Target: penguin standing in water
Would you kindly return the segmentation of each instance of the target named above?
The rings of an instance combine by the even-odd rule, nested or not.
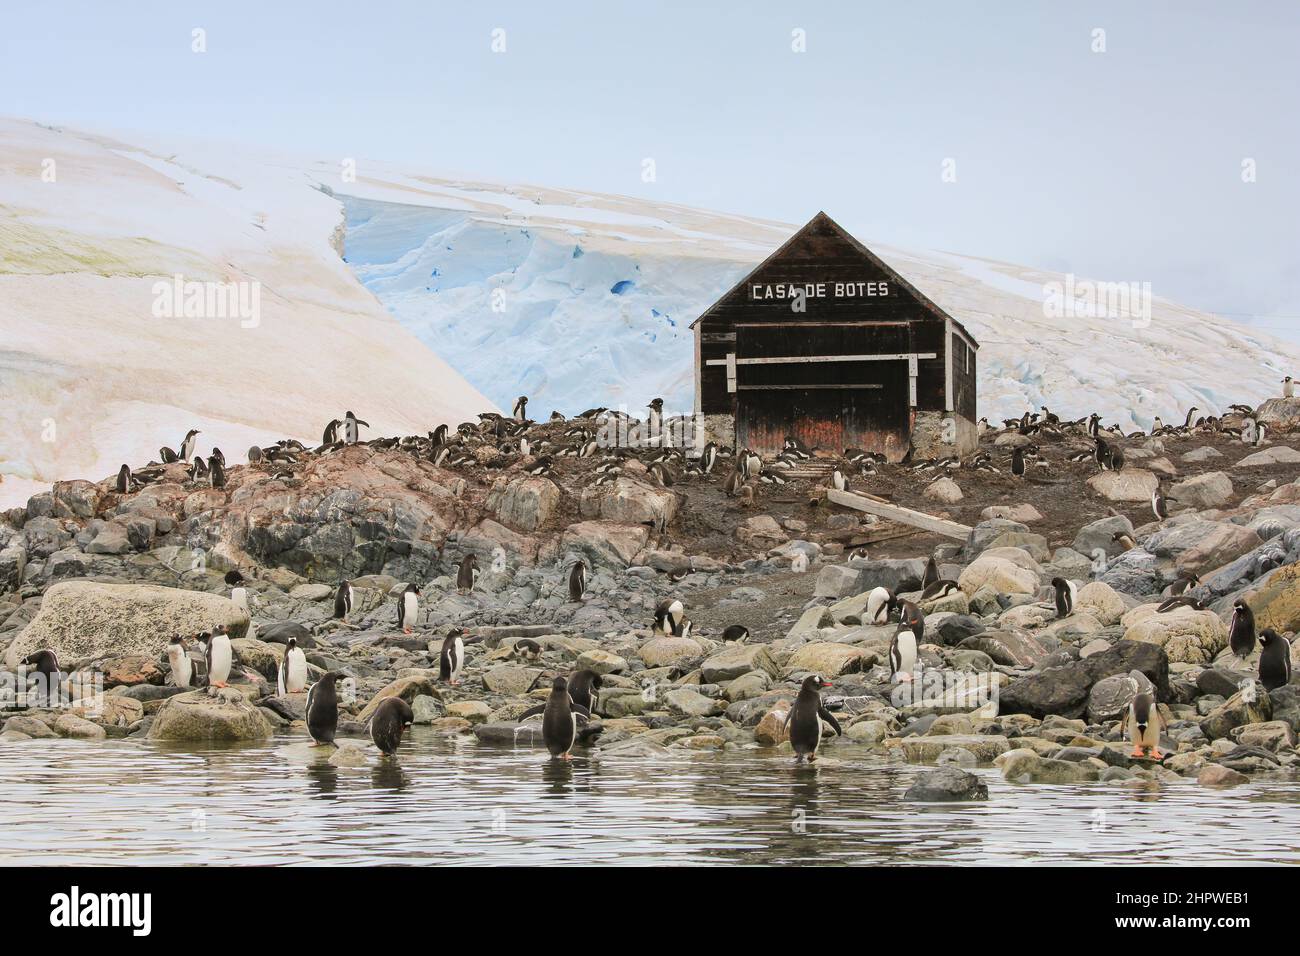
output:
[[[412,633],[413,626],[418,622],[420,590],[414,583],[407,585],[399,600],[398,609],[398,620],[399,626],[406,635]]]
[[[1243,659],[1247,657],[1254,651],[1256,643],[1256,626],[1254,616],[1252,611],[1244,599],[1239,598],[1234,603],[1229,628],[1229,644],[1231,649],[1236,656]]]
[[[59,699],[62,677],[61,669],[56,652],[48,648],[32,653],[21,662],[34,670],[35,674],[40,675],[40,692],[39,697],[46,706],[55,706]]]
[[[1259,664],[1259,678],[1266,690],[1270,692],[1290,683],[1291,675],[1291,647],[1289,641],[1272,629],[1265,629],[1260,632],[1261,654]]]
[[[1073,612],[1077,597],[1077,587],[1073,582],[1060,577],[1055,577],[1050,581],[1055,591],[1055,605],[1058,618],[1068,617]]]
[[[359,427],[370,427],[367,422],[358,419],[350,409],[345,415],[344,426],[344,440],[346,444],[354,444],[358,442],[359,438]]]
[[[336,589],[333,614],[334,618],[346,621],[348,615],[353,608],[354,594],[350,581],[342,580]]]
[[[1167,497],[1164,495],[1162,490],[1159,486],[1153,491],[1151,500],[1152,508],[1154,514],[1157,519],[1162,521],[1168,517],[1168,502],[1174,502],[1178,499]]]
[[[207,643],[206,663],[209,686],[219,688],[226,687],[233,663],[233,654],[231,641],[224,625],[217,625]]]
[[[459,676],[464,664],[464,643],[461,629],[455,628],[445,638],[440,653],[440,679],[454,686],[459,684]]]
[[[181,443],[179,455],[181,460],[188,462],[195,451],[196,437],[200,432],[198,430],[190,429]]]
[[[456,584],[458,591],[463,594],[471,593],[479,574],[479,570],[476,556],[471,552],[460,561]]]
[[[890,612],[894,605],[895,599],[888,589],[882,586],[878,586],[869,593],[866,606],[867,623],[880,625],[888,622]]]
[[[1163,759],[1159,746],[1161,719],[1150,691],[1142,691],[1135,696],[1129,707],[1128,732],[1134,748],[1131,757],[1148,757],[1158,761]]]
[[[544,709],[542,727],[543,739],[552,758],[558,757],[566,761],[571,760],[570,751],[577,737],[578,712],[575,708],[564,677],[558,676],[553,680],[552,690]]]
[[[336,681],[342,675],[334,670],[324,674],[311,688],[308,694],[305,711],[306,721],[309,733],[313,740],[313,746],[333,743],[337,732],[338,716],[338,705]]]
[[[581,602],[586,589],[586,567],[584,562],[580,560],[574,563],[570,570],[568,580],[569,602]]]
[[[525,420],[526,416],[526,408],[528,401],[527,396],[519,396],[515,402],[512,411],[512,415],[516,420],[521,422]]]
[[[278,693],[282,696],[288,693],[299,693],[306,689],[307,675],[308,677],[307,662],[303,650],[298,646],[296,638],[290,637],[287,642],[285,653],[278,669]]]
[[[404,731],[413,724],[413,711],[410,705],[400,697],[390,697],[383,700],[378,706],[370,721],[369,732],[372,740],[378,749],[386,756],[394,756],[400,745]]]
[[[893,636],[889,651],[891,678],[896,682],[912,682],[918,654],[918,635],[902,621]]]
[[[190,687],[193,670],[188,651],[180,634],[176,634],[170,639],[167,650],[167,654],[174,686],[181,688],[186,688]]]
[[[796,756],[796,762],[801,762],[806,758],[810,763],[814,761],[821,741],[823,721],[831,726],[837,735],[842,735],[842,730],[835,718],[825,707],[821,699],[820,688],[833,686],[819,675],[810,675],[804,679],[799,693],[786,718],[785,725],[788,729],[791,744]]]

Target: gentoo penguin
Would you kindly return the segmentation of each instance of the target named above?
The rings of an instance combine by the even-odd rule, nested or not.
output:
[[[337,619],[345,620],[353,608],[354,592],[350,581],[342,580],[336,589],[333,616]]]
[[[195,456],[191,464],[189,471],[190,480],[196,482],[202,479],[206,479],[208,475],[208,468],[203,456]]]
[[[896,681],[911,682],[918,654],[918,635],[903,621],[899,626],[892,639],[889,651],[891,678]]]
[[[246,614],[249,614],[249,608],[247,590],[242,584],[237,584],[232,587],[230,597],[233,603]]]
[[[586,564],[580,560],[572,565],[568,579],[569,602],[581,602],[586,589]]]
[[[477,579],[479,572],[476,555],[471,553],[464,556],[460,562],[456,584],[458,590],[463,594],[472,591]]]
[[[190,429],[181,443],[179,455],[181,460],[188,462],[193,454],[196,443],[196,436],[200,433],[198,430]]]
[[[657,437],[662,431],[662,424],[663,402],[662,398],[655,398],[647,406],[649,410],[647,422],[649,437]]]
[[[124,463],[119,470],[116,481],[115,490],[120,494],[126,494],[131,490],[132,478],[132,473],[129,465]]]
[[[41,690],[41,700],[52,707],[58,698],[60,686],[62,679],[61,669],[56,653],[50,649],[43,649],[24,658],[22,663],[33,669],[35,673],[40,675]]]
[[[411,706],[400,697],[389,697],[380,702],[371,719],[369,727],[370,736],[377,748],[386,756],[393,756],[400,745],[403,733],[413,722],[413,712]]]
[[[285,653],[278,669],[278,693],[282,696],[288,693],[299,693],[306,689],[307,678],[308,674],[305,653],[298,646],[296,638],[290,637],[287,643]]]
[[[254,445],[249,447],[247,454],[247,459],[250,464],[255,464],[261,462],[263,459],[263,452],[261,446]]]
[[[514,654],[525,661],[533,661],[538,659],[542,652],[542,646],[536,641],[526,638],[515,641],[512,647]]]
[[[1157,613],[1166,613],[1182,607],[1188,607],[1196,611],[1205,610],[1205,605],[1201,600],[1189,593],[1166,598],[1157,608]]]
[[[398,623],[404,634],[410,634],[414,625],[418,622],[420,590],[414,583],[407,585],[399,600],[398,609]]]
[[[722,633],[721,640],[725,642],[730,641],[739,642],[743,642],[747,640],[750,632],[746,626],[735,624],[727,627]]]
[[[960,590],[960,586],[956,581],[948,580],[938,580],[925,587],[920,596],[920,601],[927,602],[953,594]]]
[[[913,602],[904,600],[898,603],[900,619],[903,625],[913,630],[919,640],[924,635],[925,625],[925,618],[918,606]]]
[[[1026,469],[1024,454],[1023,449],[1019,448],[1015,448],[1012,453],[1011,468],[1011,472],[1015,477],[1019,478],[1024,476]]]
[[[338,703],[336,687],[336,681],[342,675],[334,670],[326,673],[311,687],[306,701],[305,714],[308,731],[313,740],[313,746],[323,744],[332,744],[337,730],[338,718]]]
[[[224,625],[216,625],[207,644],[206,662],[209,686],[219,688],[227,686],[227,680],[230,674],[233,660],[231,641]]]
[[[1077,587],[1073,582],[1061,577],[1055,577],[1050,581],[1055,591],[1055,605],[1058,618],[1064,618],[1073,613],[1077,596]]]
[[[1243,659],[1247,657],[1253,652],[1256,642],[1256,625],[1252,610],[1244,599],[1239,598],[1234,603],[1229,628],[1229,644],[1234,654]]]
[[[1254,437],[1252,443],[1255,446],[1259,446],[1264,442],[1267,429],[1266,423],[1258,422],[1255,428]]]
[[[869,593],[866,605],[866,616],[867,622],[878,625],[887,623],[891,610],[895,603],[895,599],[889,590],[882,586],[878,586]]]
[[[215,455],[211,455],[208,459],[209,474],[212,488],[223,489],[226,484],[226,474],[223,462]]]
[[[245,579],[241,572],[237,569],[232,569],[224,575],[224,583],[232,587],[242,583]]]
[[[718,454],[717,445],[713,442],[708,442],[705,446],[701,455],[699,463],[700,470],[705,474],[709,474],[716,463]]]
[[[1137,546],[1135,540],[1130,533],[1122,532],[1113,533],[1112,539],[1123,551],[1127,551],[1131,550]]]
[[[842,734],[842,730],[835,718],[824,706],[820,693],[820,688],[833,686],[819,675],[810,675],[804,679],[797,697],[787,714],[785,725],[788,729],[791,744],[796,756],[796,762],[802,762],[806,757],[809,762],[815,761],[821,738],[823,721],[830,725],[837,735]]]
[[[680,600],[674,599],[665,599],[659,603],[655,610],[652,629],[666,634],[678,634],[684,617],[684,606]]]
[[[1157,760],[1163,759],[1159,749],[1159,740],[1161,719],[1151,693],[1144,690],[1135,696],[1129,707],[1128,733],[1134,747],[1132,757],[1148,757]]]
[[[744,485],[745,479],[742,468],[738,465],[724,480],[722,489],[727,496],[732,497],[736,496]]]
[[[806,553],[802,551],[797,551],[791,560],[791,570],[795,573],[805,573],[808,569],[808,557]]]
[[[512,414],[515,419],[522,422],[526,417],[526,406],[528,402],[527,396],[519,396],[515,402],[512,410]]]
[[[459,676],[464,664],[464,645],[462,632],[458,627],[445,637],[440,653],[440,679],[454,686],[459,684]]]
[[[932,555],[928,561],[921,582],[922,590],[939,581],[940,577],[936,561]]]
[[[569,677],[566,685],[571,699],[574,703],[585,709],[589,715],[595,713],[599,704],[599,692],[603,685],[602,677],[594,671],[587,669],[577,671]]]
[[[1191,588],[1199,586],[1201,582],[1198,576],[1191,572],[1183,571],[1170,587],[1168,592],[1170,596],[1177,596],[1187,593]]]
[[[845,491],[848,486],[847,481],[843,473],[839,468],[835,468],[832,473],[831,480],[831,486],[834,490],[841,491]]]
[[[575,709],[564,677],[558,676],[553,680],[552,690],[544,709],[542,728],[544,741],[552,758],[559,757],[566,761],[570,759],[570,751],[576,739],[578,715]]]
[[[744,461],[744,471],[747,478],[761,475],[763,470],[762,460],[760,456],[751,451],[746,450]]]
[[[177,453],[171,448],[167,446],[162,446],[159,451],[160,460],[164,464],[168,464],[173,463],[179,460]]]
[[[357,443],[359,436],[359,427],[369,427],[368,423],[357,418],[351,410],[345,413],[344,428],[344,440],[346,444],[353,444]]]
[[[1290,683],[1291,675],[1291,649],[1289,641],[1272,629],[1265,629],[1260,632],[1261,654],[1259,664],[1259,678],[1266,690],[1271,691]]]
[[[332,419],[324,429],[322,437],[322,445],[332,445],[338,441],[338,430],[342,423],[339,419]]]
[[[1159,486],[1153,491],[1151,500],[1152,508],[1154,514],[1157,519],[1162,521],[1168,517],[1167,502],[1177,501],[1177,499],[1167,497],[1163,494],[1162,490]]]
[[[1292,377],[1288,375],[1282,381],[1282,393],[1284,398],[1290,398],[1294,397],[1294,383]]]
[[[177,634],[170,639],[167,650],[167,655],[170,667],[173,684],[177,687],[186,688],[190,687],[192,674],[191,660],[181,635]]]

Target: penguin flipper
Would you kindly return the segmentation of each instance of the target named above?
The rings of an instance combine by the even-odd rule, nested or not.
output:
[[[833,728],[837,736],[842,736],[843,732],[841,726],[831,712],[828,711],[824,705],[820,705],[818,711],[818,716]]]
[[[572,710],[585,719],[590,720],[591,718],[591,714],[587,707],[571,701],[570,704]]]
[[[545,710],[545,704],[531,708],[520,715],[517,719],[517,721],[521,722],[531,717],[543,714]]]
[[[277,692],[279,696],[284,696],[286,691],[285,684],[285,664],[283,661],[279,667],[277,673]]]

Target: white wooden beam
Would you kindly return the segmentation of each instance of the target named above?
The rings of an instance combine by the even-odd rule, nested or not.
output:
[[[964,541],[968,538],[972,529],[964,525],[898,506],[882,502],[850,492],[828,489],[826,498],[831,502],[912,526]]]

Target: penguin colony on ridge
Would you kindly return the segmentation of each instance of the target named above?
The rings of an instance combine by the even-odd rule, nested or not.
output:
[[[512,449],[528,449],[528,439],[522,434],[532,423],[526,419],[527,398],[521,395],[513,410],[514,423],[494,414],[483,415],[479,424],[463,423],[452,436],[445,424],[429,434],[432,445],[449,445],[438,450],[443,462],[457,466],[478,463],[454,449],[484,439],[490,433],[513,440],[502,441],[501,450],[509,455]],[[1041,413],[1028,413],[1020,419],[1007,421],[1006,425],[1024,435],[1059,437],[1079,428],[1095,442],[1095,451],[1086,455],[1095,458],[1100,469],[1122,468],[1124,461],[1120,448],[1111,446],[1102,437],[1129,439],[1143,436],[1141,432],[1121,433],[1112,427],[1104,428],[1096,414],[1075,422],[1062,422],[1060,417],[1043,408]],[[734,456],[737,462],[734,474],[742,481],[760,479],[813,455],[801,441],[790,436],[781,454],[766,470],[762,459],[746,448]],[[217,448],[206,459],[195,455],[197,430],[190,430],[182,442],[180,455],[168,448],[161,449],[163,464],[194,459],[194,473],[221,488],[227,479],[225,458]],[[286,468],[288,477],[299,458],[313,454],[298,443],[287,441],[269,449],[255,447],[249,451],[249,463]],[[1189,435],[1199,432],[1230,431],[1230,427],[1216,419],[1193,419],[1196,409],[1188,410],[1181,426],[1167,426],[1157,417],[1149,434]],[[334,420],[326,428],[322,445],[360,443],[359,429],[369,425],[349,411],[343,421]],[[959,467],[970,467],[997,472],[988,454],[979,453],[965,463],[955,459],[910,462],[910,467],[919,474],[946,471]],[[698,464],[685,466],[687,476],[703,477],[711,474],[721,458],[733,457],[731,450],[709,443]],[[926,600],[945,595],[955,587],[955,582],[937,580],[937,569],[932,558],[927,565],[922,593]],[[151,467],[138,477],[125,464],[119,475],[118,492],[128,493],[157,478]],[[657,614],[656,619],[664,633],[689,633],[690,623],[680,612],[680,601],[677,612]],[[670,462],[685,462],[681,455],[664,454],[650,464],[650,471],[663,486],[670,486],[675,479],[665,466]],[[855,449],[845,449],[845,459],[860,466],[864,475],[875,473],[875,467],[885,465],[883,456],[867,455]],[[1024,478],[1028,462],[1038,457],[1035,445],[1013,449],[1013,475]],[[575,445],[560,450],[559,456],[572,455],[586,457],[596,453],[589,432],[575,435]],[[875,600],[873,610],[887,619],[902,609],[899,601],[886,591],[886,598]],[[203,635],[207,646],[205,657],[211,659],[216,646],[217,670],[221,669],[221,645],[228,642],[228,634]],[[1058,614],[1062,614],[1061,605],[1072,608],[1075,600],[1073,583],[1066,581],[1064,590],[1054,581]],[[364,444],[381,447],[410,446],[413,451],[419,448],[424,439],[378,439]],[[1174,501],[1158,488],[1152,502],[1153,513],[1160,519],[1168,515],[1167,503]],[[661,430],[667,426],[662,417],[662,401],[658,400],[649,404],[651,425]],[[633,456],[621,452],[599,466],[606,475],[620,472],[619,462]],[[1170,589],[1170,598],[1177,598],[1200,583],[1194,579],[1176,581]],[[477,575],[476,558],[462,562],[458,583],[469,568],[468,589],[472,588]],[[841,489],[848,486],[845,469],[835,467],[829,485]],[[1115,535],[1116,544],[1124,548],[1135,546],[1132,536],[1121,532]],[[1183,601],[1170,603],[1170,607],[1199,607],[1199,600],[1189,596]],[[584,414],[584,420],[595,421],[608,412],[604,409],[592,409]],[[352,594],[348,584],[341,617],[346,617],[351,610]],[[407,607],[405,595],[398,607],[399,623],[407,623]],[[180,654],[177,661],[182,672],[186,667],[179,658],[193,664],[193,654]],[[748,631],[739,624],[726,631],[748,637]],[[1285,395],[1294,393],[1289,375],[1283,382]],[[1263,427],[1256,427],[1253,442],[1262,441]],[[587,573],[585,566],[571,568],[571,576]],[[245,596],[243,588],[232,590],[232,599]],[[547,473],[549,467],[549,456],[544,467],[533,469],[537,473]],[[988,420],[980,420],[981,434],[989,430]],[[738,497],[740,491],[748,491],[752,501],[752,488],[733,488]],[[338,430],[344,428],[344,441],[339,443]],[[554,412],[551,419],[563,421],[563,417]],[[322,447],[315,454],[328,453],[332,450]],[[199,669],[191,666],[191,680]],[[1238,414],[1249,409],[1233,408]],[[463,658],[463,646],[457,658]],[[895,674],[903,673],[896,666]],[[1252,427],[1259,424],[1250,419]],[[173,657],[169,646],[168,657]]]

